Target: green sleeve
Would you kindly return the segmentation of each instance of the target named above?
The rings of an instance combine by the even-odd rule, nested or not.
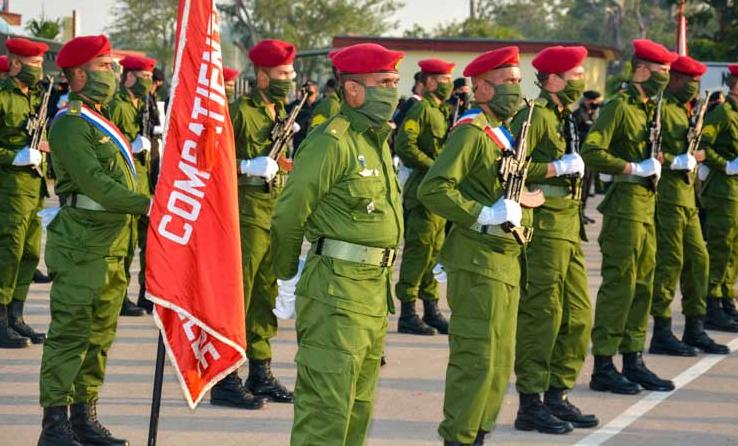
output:
[[[130,143],[137,137],[140,132],[139,125],[137,121],[137,111],[132,105],[116,100],[110,106],[108,111],[110,116],[110,121],[116,125]]]
[[[463,125],[452,132],[439,156],[426,174],[418,189],[418,197],[422,203],[432,211],[446,219],[468,227],[476,222],[483,206],[476,201],[465,198],[459,190],[459,186],[470,171],[475,167],[480,151],[480,138],[483,134],[479,129],[470,125]]]
[[[135,214],[145,214],[148,209],[150,200],[146,197],[127,188],[110,177],[104,170],[95,152],[95,133],[90,125],[81,118],[68,116],[60,118],[52,127],[50,131],[50,139],[53,144],[53,150],[55,162],[60,163],[80,192],[89,197],[110,212],[115,212]]]
[[[242,160],[246,159],[245,153],[245,149],[248,145],[248,129],[244,109],[241,105],[243,104],[243,97],[233,103],[229,111],[232,124],[235,142],[237,170]]]
[[[530,157],[544,138],[546,129],[545,121],[542,116],[538,107],[533,110],[533,115],[531,119],[531,124],[528,133],[528,154]],[[535,162],[531,161],[527,174],[527,179],[532,182],[545,180],[548,172],[548,163],[544,162]],[[517,113],[510,124],[510,129],[513,135],[517,136],[520,132],[525,121],[527,119],[528,107],[525,107]]]
[[[728,122],[724,107],[719,106],[705,117],[701,142],[701,148],[705,150],[705,163],[712,169],[716,169],[724,173],[726,164],[728,160],[724,158],[715,150],[714,146],[719,135],[724,131],[726,131],[725,126]]]
[[[599,116],[588,133],[582,146],[581,154],[587,166],[594,170],[607,174],[619,174],[623,172],[628,162],[611,154],[609,149],[616,130],[622,123],[624,118],[623,104],[621,100],[615,99],[605,105],[602,109]]]
[[[0,146],[0,166],[4,166],[6,167],[11,166],[14,159],[17,153],[16,151]],[[4,122],[5,115],[8,105],[7,96],[0,91],[0,123]]]
[[[397,135],[395,146],[395,151],[405,165],[411,168],[416,169],[427,170],[433,164],[433,160],[420,149],[418,142],[421,129],[430,125],[425,112],[426,106],[423,101],[419,101],[411,107],[402,123]]]
[[[341,175],[338,141],[331,136],[321,133],[310,135],[301,145],[294,162],[294,167],[282,193],[276,204],[272,218],[271,237],[274,271],[279,279],[288,279],[294,277],[297,273],[298,262],[302,246],[306,222],[321,201]]]

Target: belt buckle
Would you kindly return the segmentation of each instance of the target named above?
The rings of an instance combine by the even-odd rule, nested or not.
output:
[[[396,251],[391,249],[384,249],[381,262],[379,266],[382,267],[388,267],[392,265],[393,264],[396,257]]]

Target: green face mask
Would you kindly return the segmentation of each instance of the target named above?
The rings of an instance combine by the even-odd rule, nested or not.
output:
[[[26,64],[22,64],[21,69],[16,76],[19,81],[28,86],[32,86],[39,82],[43,75],[43,71],[42,67],[38,66],[31,66]]]
[[[445,101],[449,99],[453,90],[453,82],[445,82],[443,83],[438,83],[436,90],[432,93],[434,93],[436,97],[442,101]]]
[[[87,77],[86,83],[80,92],[83,95],[95,103],[97,103],[105,105],[111,101],[116,91],[116,77],[113,71],[106,70],[104,71],[86,71]]]
[[[153,83],[153,79],[137,77],[136,83],[131,87],[131,91],[136,97],[140,98],[144,98],[151,90]]]
[[[229,103],[233,101],[235,97],[235,88],[233,87],[225,87],[226,96]]]
[[[365,86],[365,99],[363,104],[355,110],[364,115],[371,121],[373,125],[377,126],[390,120],[398,102],[399,98],[399,93],[398,88],[394,87],[390,88],[384,87],[369,87]]]
[[[283,102],[285,101],[292,86],[292,81],[288,80],[284,80],[270,79],[269,84],[265,93],[269,99],[273,102]]]
[[[520,84],[501,84],[499,85],[494,85],[495,95],[487,104],[491,111],[495,114],[497,118],[504,121],[511,117],[519,109],[522,97],[522,90]]]
[[[574,103],[580,98],[583,93],[585,88],[585,84],[584,80],[580,79],[581,80],[568,80],[566,85],[564,89],[556,93],[558,98],[564,106]]]
[[[693,99],[698,94],[700,82],[695,80],[690,80],[685,83],[680,90],[673,92],[673,96],[681,103],[687,103]]]
[[[665,88],[669,82],[670,77],[668,73],[652,71],[650,77],[645,81],[640,84],[645,94],[650,97],[654,97],[663,92]]]

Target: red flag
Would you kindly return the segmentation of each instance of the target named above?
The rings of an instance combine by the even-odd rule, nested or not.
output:
[[[146,277],[147,295],[155,304],[155,321],[162,333],[168,355],[175,368],[190,408],[194,408],[209,388],[245,361],[245,331],[234,139],[228,111],[223,79],[218,15],[214,0],[180,0],[174,72],[165,135],[165,151],[149,224],[146,257]]]

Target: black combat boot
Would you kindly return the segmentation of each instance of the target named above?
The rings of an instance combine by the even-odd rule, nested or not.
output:
[[[244,384],[245,389],[258,397],[265,397],[272,401],[282,403],[293,403],[293,393],[283,386],[273,374],[271,370],[271,360],[249,360],[249,374]]]
[[[401,311],[398,323],[398,333],[424,335],[436,335],[436,330],[421,320],[417,314],[415,308],[415,301],[411,302],[401,302]]]
[[[144,309],[147,314],[151,314],[153,311],[154,303],[146,298],[146,291],[145,287],[141,287],[139,291],[138,299],[136,305],[140,308]]]
[[[438,300],[423,300],[424,312],[422,320],[427,325],[436,329],[440,334],[448,334],[448,321],[441,312],[438,306]]]
[[[692,357],[698,354],[697,349],[681,342],[675,337],[671,329],[671,318],[666,318],[654,317],[653,335],[650,342],[649,353],[654,354],[660,354],[674,356]]]
[[[660,378],[646,367],[640,352],[623,353],[623,375],[629,380],[638,384],[647,390],[658,391],[671,391],[675,389],[674,383],[670,380],[665,380]]]
[[[683,342],[688,345],[695,347],[706,353],[715,354],[729,354],[730,352],[729,348],[725,345],[719,344],[712,339],[704,330],[704,317],[693,317],[687,316],[683,338]]]
[[[563,421],[570,422],[576,428],[590,428],[598,425],[599,421],[595,415],[591,414],[582,414],[581,410],[571,403],[566,390],[552,387],[544,393],[544,404],[554,416]]]
[[[139,317],[145,315],[145,310],[137,306],[131,301],[130,301],[127,296],[123,300],[123,301],[120,313],[121,316],[126,316]]]
[[[573,427],[571,423],[562,420],[553,415],[545,405],[541,402],[539,394],[524,394],[520,393],[520,404],[514,425],[517,430],[528,431],[535,430],[542,433],[557,434],[564,434],[572,431]]]
[[[257,410],[262,408],[265,404],[264,398],[255,396],[244,388],[238,374],[234,371],[216,384],[211,390],[210,404],[215,405],[240,408],[250,410]]]
[[[594,368],[590,383],[590,389],[598,391],[609,391],[613,393],[631,395],[640,393],[640,388],[638,384],[634,383],[617,371],[613,363],[611,356],[603,356],[595,355]]]
[[[9,324],[8,305],[4,305],[0,304],[0,348],[24,348],[30,346],[31,340],[28,338],[22,336],[12,328],[11,328]]]
[[[738,333],[738,322],[735,321],[725,313],[720,302],[716,299],[708,295],[707,302],[707,312],[704,323],[704,327],[708,329],[734,333]],[[725,300],[724,298],[719,300]]]
[[[72,430],[81,443],[87,446],[130,446],[127,440],[113,437],[110,431],[99,422],[96,411],[96,405],[94,402],[88,404],[82,403],[70,405],[70,422]]]
[[[49,283],[51,282],[51,278],[40,271],[41,270],[36,269],[33,276],[32,281],[33,283],[44,284]]]
[[[13,300],[9,306],[8,325],[20,335],[26,338],[29,338],[33,344],[42,344],[46,338],[46,334],[37,332],[31,327],[24,322],[23,315],[24,302]]]
[[[489,433],[486,431],[482,430],[478,431],[477,435],[472,445],[473,446],[483,446],[485,441],[485,436]]]
[[[84,446],[79,442],[72,429],[69,420],[67,410],[67,406],[57,406],[53,407],[44,407],[43,412],[42,431],[38,442],[38,446]]]
[[[729,317],[738,323],[738,309],[736,309],[735,300],[729,297],[724,297],[721,301],[723,312]]]

